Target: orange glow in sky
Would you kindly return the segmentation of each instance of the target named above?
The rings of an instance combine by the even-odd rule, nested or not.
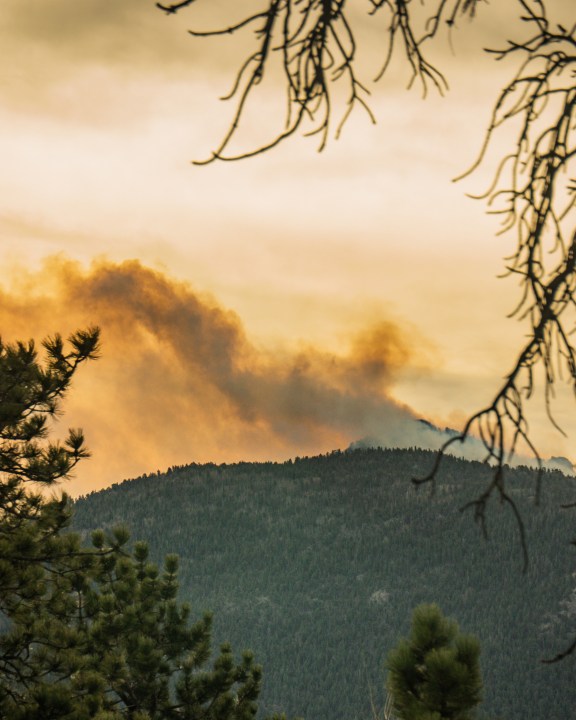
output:
[[[97,321],[103,330],[103,359],[83,368],[64,407],[63,425],[83,425],[93,456],[68,485],[73,494],[182,462],[280,459],[343,447],[365,435],[379,436],[383,443],[409,446],[417,417],[454,427],[490,400],[514,358],[524,332],[522,325],[505,317],[517,303],[515,282],[498,278],[515,237],[497,237],[498,224],[482,203],[465,195],[484,191],[507,138],[499,139],[481,171],[458,184],[451,181],[475,160],[497,91],[513,72],[510,63],[496,64],[481,48],[502,40],[502,10],[481,3],[476,23],[463,22],[449,43],[440,43],[434,55],[451,85],[446,97],[406,90],[406,75],[398,65],[376,85],[370,83],[380,66],[382,38],[369,26],[363,6],[356,11],[366,38],[360,63],[371,90],[376,126],[362,113],[352,115],[341,136],[318,155],[316,138],[294,138],[270,153],[242,162],[195,167],[189,161],[208,157],[226,129],[233,108],[217,99],[227,92],[238,64],[237,40],[196,40],[185,29],[219,24],[210,2],[168,18],[146,0],[3,0],[0,42],[9,61],[0,72],[0,195],[1,329],[5,339],[43,336]],[[574,406],[559,390],[556,408],[566,439],[550,426],[540,405],[534,404],[532,425],[541,453],[573,457]],[[277,114],[264,95],[253,107],[243,137],[249,145],[271,130]]]

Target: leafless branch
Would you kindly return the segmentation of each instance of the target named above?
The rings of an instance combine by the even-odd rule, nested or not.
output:
[[[571,644],[563,651],[559,653],[555,656],[551,658],[546,658],[541,661],[545,664],[551,664],[559,662],[563,660],[572,654],[576,651],[576,637]]]
[[[497,98],[478,159],[464,175],[474,172],[484,160],[495,134],[505,127],[516,133],[512,146],[496,168],[493,183],[481,197],[488,201],[489,211],[502,218],[501,233],[516,232],[516,250],[506,259],[505,274],[519,281],[520,299],[511,315],[527,325],[527,339],[490,403],[467,420],[462,431],[444,443],[428,476],[414,479],[415,484],[434,484],[444,455],[454,446],[476,433],[485,450],[485,462],[492,467],[491,479],[481,495],[467,505],[485,533],[487,507],[493,495],[509,506],[517,522],[526,567],[528,552],[523,520],[506,484],[506,464],[522,446],[538,460],[534,492],[538,502],[542,477],[540,456],[530,437],[526,404],[536,390],[536,374],[543,371],[543,392],[547,413],[554,427],[562,431],[553,414],[554,392],[559,381],[567,382],[576,395],[576,352],[572,339],[576,301],[576,232],[573,219],[576,206],[576,22],[570,29],[549,21],[544,0],[517,0],[520,29],[527,32],[527,39],[510,39],[505,49],[488,51],[498,60],[518,58],[518,71]],[[330,123],[338,95],[334,93],[337,83],[348,84],[346,108],[336,130],[337,136],[353,109],[360,107],[375,121],[367,103],[368,90],[355,74],[356,40],[345,0],[264,0],[268,8],[227,27],[207,32],[191,31],[195,36],[231,35],[257,23],[254,33],[257,46],[240,65],[229,98],[238,102],[228,132],[210,158],[197,164],[251,157],[271,149],[300,130],[320,137],[319,150],[324,148],[330,133]],[[442,27],[453,28],[459,16],[474,17],[482,0],[422,0],[417,14],[409,0],[369,0],[370,13],[386,15],[384,61],[379,77],[386,72],[399,46],[411,71],[409,86],[419,83],[425,95],[430,85],[442,93],[448,86],[444,75],[428,59],[425,51]],[[247,106],[268,67],[279,57],[286,107],[284,129],[252,150],[235,152],[231,150]],[[193,0],[158,6],[169,14],[193,4]],[[574,651],[576,642],[560,658]]]
[[[526,14],[523,19],[535,32],[523,43],[510,42],[506,49],[493,52],[498,59],[513,55],[520,57],[519,71],[498,97],[479,158],[466,175],[479,166],[495,133],[500,127],[514,123],[518,129],[514,149],[499,163],[493,184],[484,195],[493,211],[503,217],[502,232],[516,230],[516,251],[507,259],[506,274],[520,279],[520,301],[512,314],[529,325],[528,339],[518,355],[513,368],[488,406],[469,418],[462,431],[443,445],[429,474],[413,481],[418,484],[434,482],[443,456],[455,442],[464,442],[474,431],[480,438],[486,454],[485,461],[493,466],[492,480],[483,493],[469,504],[484,531],[486,506],[493,493],[510,506],[517,520],[526,564],[527,551],[523,522],[514,501],[506,491],[505,464],[521,443],[537,458],[540,468],[536,475],[536,503],[540,495],[541,471],[540,457],[529,436],[525,403],[534,393],[536,368],[543,368],[543,388],[546,410],[553,425],[562,432],[551,411],[555,385],[559,379],[567,379],[576,395],[576,353],[571,337],[574,327],[576,280],[576,233],[573,222],[574,194],[569,179],[576,154],[576,88],[573,83],[576,67],[575,27],[569,31],[564,28],[551,29],[542,2],[519,2]]]
[[[174,14],[185,7],[192,5],[196,0],[181,0],[180,2],[172,3],[165,5],[161,3],[156,3],[156,7],[164,11],[168,14]]]
[[[339,136],[345,123],[355,108],[362,108],[374,124],[375,120],[367,101],[369,93],[365,83],[360,80],[355,69],[356,51],[356,36],[347,11],[346,0],[267,0],[267,9],[249,15],[235,23],[213,30],[189,30],[193,37],[210,37],[234,34],[258,22],[254,31],[255,49],[241,61],[230,93],[223,99],[236,101],[236,108],[226,134],[208,159],[194,162],[200,166],[217,160],[230,161],[252,157],[271,149],[300,130],[307,136],[316,135],[320,136],[319,151],[324,148],[329,137],[331,121],[335,106],[333,96],[336,89],[347,85],[347,97],[341,117],[336,126],[335,137]],[[430,84],[442,94],[448,87],[445,77],[424,55],[424,44],[435,36],[443,22],[449,27],[454,25],[458,15],[474,17],[477,5],[484,0],[435,0],[421,31],[409,13],[409,0],[369,0],[371,14],[381,11],[387,15],[387,49],[383,66],[377,79],[387,70],[396,46],[400,44],[411,69],[410,86],[419,81],[425,95]],[[268,69],[278,64],[284,81],[280,85],[284,94],[285,116],[284,129],[255,148],[237,152],[230,149],[237,136],[249,102]],[[169,4],[156,3],[158,8],[172,15],[193,4],[196,0],[184,0]]]

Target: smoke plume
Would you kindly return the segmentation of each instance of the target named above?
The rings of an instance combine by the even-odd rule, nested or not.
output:
[[[82,426],[94,456],[79,468],[69,490],[74,494],[105,486],[119,480],[172,465],[196,461],[276,460],[345,447],[360,437],[376,436],[389,446],[416,445],[419,426],[412,411],[392,399],[391,390],[399,371],[412,361],[415,343],[394,323],[384,320],[358,333],[341,355],[310,347],[291,352],[259,349],[248,339],[238,316],[184,284],[133,261],[116,264],[100,260],[87,271],[74,262],[52,257],[39,274],[19,273],[18,282],[0,293],[0,324],[3,340],[41,338],[59,331],[62,335],[95,323],[102,329],[102,356],[98,361],[82,368],[64,405],[65,416],[58,422],[57,432],[71,426]]]

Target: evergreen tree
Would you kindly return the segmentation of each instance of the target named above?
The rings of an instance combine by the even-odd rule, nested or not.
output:
[[[444,617],[437,605],[420,605],[414,610],[410,637],[402,640],[390,653],[387,660],[388,675],[387,688],[391,696],[394,711],[401,720],[468,720],[474,707],[481,701],[482,683],[479,662],[480,647],[476,637],[460,634],[457,623]]]
[[[190,608],[177,602],[177,557],[167,556],[162,574],[148,559],[148,549],[144,543],[136,543],[132,553],[126,549],[127,531],[118,528],[107,538],[100,530],[93,534],[93,552],[83,551],[66,560],[67,572],[56,573],[52,591],[36,604],[37,615],[31,627],[26,681],[10,686],[1,703],[2,716],[14,720],[44,720],[96,718],[100,720],[168,720],[174,718],[217,720],[248,720],[256,714],[256,700],[260,690],[261,668],[254,664],[251,653],[245,653],[240,664],[235,663],[229,646],[223,644],[211,670],[202,670],[210,656],[211,615],[207,614],[199,621],[190,624]]]
[[[87,455],[81,431],[71,431],[63,444],[47,441],[47,418],[55,414],[79,364],[97,355],[99,335],[97,328],[72,334],[67,350],[60,336],[45,341],[46,360],[40,362],[33,342],[0,346],[0,718],[14,720],[176,720],[249,720],[256,714],[261,672],[249,652],[236,665],[229,646],[224,644],[210,671],[202,669],[210,657],[211,615],[191,624],[189,608],[176,602],[178,558],[167,556],[162,574],[149,560],[146,544],[137,542],[132,551],[127,549],[128,531],[119,528],[106,535],[101,531],[93,532],[91,548],[83,546],[79,535],[67,531],[71,513],[67,496],[49,499],[28,489],[31,481],[49,486],[69,474],[78,461]]]
[[[47,419],[55,415],[79,365],[98,354],[99,330],[92,328],[72,335],[66,348],[60,335],[44,340],[45,360],[40,362],[34,342],[9,344],[0,343],[0,615],[4,629],[0,639],[0,708],[9,700],[15,700],[37,679],[30,656],[43,651],[38,644],[38,630],[46,622],[45,610],[58,610],[59,600],[57,590],[61,577],[67,573],[67,564],[79,554],[78,538],[62,534],[70,518],[67,496],[48,500],[39,493],[28,490],[31,484],[50,486],[70,473],[79,460],[87,455],[81,430],[71,430],[63,443],[47,441]],[[54,620],[52,627],[54,636],[67,634]],[[43,671],[49,673],[54,669],[47,665]]]

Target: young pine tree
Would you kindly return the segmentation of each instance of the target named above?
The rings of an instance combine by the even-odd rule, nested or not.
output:
[[[387,660],[387,689],[392,699],[393,712],[399,720],[470,720],[474,709],[482,699],[482,681],[479,662],[480,648],[478,640],[473,636],[460,634],[457,623],[444,617],[438,605],[420,605],[414,610],[410,636],[402,640],[389,654]]]

